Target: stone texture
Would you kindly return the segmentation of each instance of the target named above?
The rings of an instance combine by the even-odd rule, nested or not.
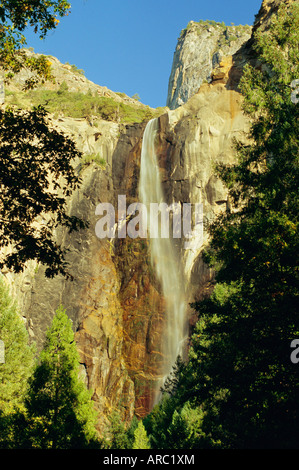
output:
[[[123,341],[123,312],[118,298],[119,290],[119,282],[109,241],[97,239],[95,232],[96,217],[95,210],[98,203],[108,201],[114,203],[115,194],[113,189],[112,166],[118,164],[112,159],[119,140],[119,129],[118,124],[102,121],[95,127],[88,124],[85,119],[79,120],[67,118],[56,121],[52,123],[75,140],[80,150],[86,153],[100,153],[106,161],[106,168],[102,169],[94,163],[82,169],[80,161],[74,162],[77,169],[81,171],[82,183],[80,190],[73,194],[68,204],[69,214],[80,216],[91,224],[88,229],[70,234],[61,229],[54,235],[64,248],[71,249],[66,257],[75,280],[70,281],[58,276],[52,279],[45,279],[43,267],[31,262],[25,272],[16,276],[9,273],[4,273],[17,299],[32,339],[36,342],[39,350],[42,346],[46,330],[50,325],[56,309],[61,304],[65,307],[68,315],[72,320],[81,359],[81,370],[85,375],[87,384],[93,391],[93,395],[99,418],[98,426],[100,430],[104,428],[109,413],[121,403],[125,403],[120,411],[123,418],[127,420],[133,417],[135,402],[134,384],[127,373],[122,353]]]
[[[251,26],[232,26],[226,27],[219,23],[214,25],[207,22],[198,23],[191,21],[185,30],[183,30],[179,38],[174,54],[172,68],[169,81],[168,90],[167,105],[170,109],[174,109],[183,104],[198,90],[203,83],[212,81],[212,72],[221,62],[224,56],[233,55],[251,36]]]
[[[242,100],[239,91],[227,89],[226,83],[219,83],[217,79],[214,83],[202,85],[199,91],[184,105],[160,118],[161,154],[161,161],[164,184],[164,190],[168,203],[175,202],[203,203],[203,209],[204,221],[212,220],[221,210],[226,210],[228,203],[227,191],[219,180],[214,175],[214,163],[233,163],[235,159],[235,150],[233,144],[233,138],[246,142],[249,123],[241,110]],[[202,296],[205,288],[212,277],[212,273],[202,264],[201,255],[202,247],[195,251],[184,250],[182,243],[178,248],[182,258],[185,269],[186,281],[190,283],[187,288],[190,294],[190,301],[196,296]],[[204,229],[204,246],[209,239]]]

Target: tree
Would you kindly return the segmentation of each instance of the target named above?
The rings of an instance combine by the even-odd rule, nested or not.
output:
[[[173,415],[177,407],[179,407],[179,400],[176,399],[176,396],[168,396],[168,394],[164,392],[160,401],[159,402],[144,419],[144,425],[148,435],[150,439],[151,447],[155,449],[168,449],[169,435],[168,431],[171,424]]]
[[[140,101],[140,97],[138,93],[135,93],[132,97],[132,99],[139,101]]]
[[[0,268],[6,267],[16,272],[22,271],[27,261],[33,259],[47,266],[46,276],[50,277],[59,273],[70,277],[65,264],[65,252],[55,241],[53,237],[54,230],[59,226],[65,226],[71,231],[86,227],[85,223],[78,218],[67,214],[65,208],[67,199],[73,191],[79,187],[80,180],[73,167],[72,161],[81,154],[76,148],[74,143],[68,138],[54,129],[50,129],[47,120],[47,113],[43,108],[39,107],[31,111],[25,112],[0,109],[0,173],[1,191],[0,214],[0,232],[1,236],[0,247],[2,254]]]
[[[126,424],[123,420],[118,410],[113,410],[109,417],[110,424],[107,428],[105,433],[106,435],[104,440],[105,442],[105,448],[114,449],[130,449],[130,443],[132,440],[131,432],[127,428]]]
[[[35,353],[35,345],[29,343],[29,336],[16,304],[11,295],[8,288],[1,275],[0,282],[0,337],[4,350],[4,362],[0,364],[0,448],[7,448],[15,446],[16,424],[20,422],[20,417],[24,411],[24,398],[27,391],[28,381],[33,370]]]
[[[167,379],[162,390],[162,398],[159,403],[155,406],[151,412],[144,420],[144,425],[150,440],[151,447],[155,449],[196,449],[209,447],[211,443],[210,430],[206,431],[203,430],[203,422],[205,413],[200,405],[195,404],[192,400],[189,402],[187,394],[188,391],[194,392],[194,387],[193,376],[197,373],[193,369],[187,368],[185,363],[179,357],[172,372]]]
[[[66,203],[67,199],[80,185],[81,181],[74,169],[73,164],[74,159],[83,155],[76,149],[74,142],[52,127],[44,108],[38,107],[30,111],[2,108],[0,111],[0,187],[1,191],[0,214],[0,252],[1,256],[0,269],[6,268],[15,272],[23,271],[27,261],[33,259],[46,266],[45,275],[51,277],[59,273],[69,278],[73,278],[67,269],[65,258],[66,253],[56,242],[54,236],[55,229],[59,226],[66,226],[70,231],[84,228],[88,225],[78,218],[67,214]],[[62,0],[47,1],[43,0],[21,0],[7,0],[0,2],[0,17],[3,23],[0,29],[0,66],[7,72],[17,72],[24,67],[28,67],[45,80],[50,78],[50,64],[42,58],[28,57],[22,47],[26,41],[23,32],[29,24],[42,38],[58,24],[57,16],[62,16],[68,13],[70,6],[69,2]],[[27,87],[33,86],[37,79],[34,75]]]
[[[23,401],[27,388],[28,380],[32,372],[34,364],[35,345],[29,345],[29,336],[24,323],[18,310],[16,303],[10,294],[9,290],[1,276],[0,281],[0,338],[4,345],[4,363],[0,364],[0,411],[4,415],[8,415],[18,410],[23,408]]]
[[[26,437],[31,446],[37,448],[67,449],[74,448],[85,448],[91,446],[96,446],[97,441],[96,422],[96,414],[91,397],[91,392],[87,390],[83,381],[79,376],[79,359],[71,323],[64,310],[61,306],[56,312],[52,324],[47,333],[45,345],[40,355],[40,361],[35,370],[30,382],[28,393],[25,401],[27,425],[28,432]]]
[[[151,449],[150,445],[145,428],[143,424],[142,420],[140,420],[136,429],[134,433],[134,438],[133,449]]]
[[[63,16],[69,13],[71,6],[69,2],[65,0],[2,0],[0,6],[0,17],[3,25],[2,30],[3,37],[7,42],[9,32],[16,34],[25,30],[28,24],[35,29],[35,32],[39,34],[41,38],[44,38],[48,31],[56,28],[59,21],[56,16]]]
[[[35,56],[28,57],[24,50],[20,50],[26,45],[26,39],[23,33],[25,29],[29,26],[33,28],[35,33],[39,34],[41,39],[45,37],[48,32],[56,28],[59,23],[58,18],[69,14],[71,6],[69,2],[65,0],[3,0],[0,4],[0,18],[1,22],[0,35],[0,64],[2,69],[7,72],[7,78],[11,77],[11,74],[19,72],[22,68],[26,67],[33,72],[33,76],[26,81],[25,88],[30,88],[40,79],[46,80],[51,78],[51,73],[50,64],[45,56],[33,57]]]

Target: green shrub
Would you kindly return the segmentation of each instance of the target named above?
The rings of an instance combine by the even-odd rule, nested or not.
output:
[[[66,82],[64,81],[63,81],[60,86],[58,91],[56,92],[60,95],[68,91],[68,86]]]
[[[65,64],[71,67],[72,72],[82,75],[86,75],[85,74],[84,70],[80,69],[74,64],[69,64],[67,61]]]
[[[89,165],[94,162],[95,163],[103,169],[107,168],[106,167],[106,163],[107,163],[105,159],[101,157],[99,153],[92,153],[88,154],[84,154],[81,160],[81,167],[85,167]]]
[[[47,111],[55,116],[62,113],[65,116],[75,118],[82,118],[90,116],[95,116],[104,120],[117,122],[126,124],[145,121],[164,113],[164,108],[158,108],[154,110],[147,106],[137,106],[116,101],[112,98],[95,95],[90,91],[87,93],[68,91],[67,83],[63,82],[58,91],[49,90],[42,88],[31,90],[27,92],[12,92],[7,93],[8,98],[7,103],[26,109],[34,106],[41,105],[45,107]]]

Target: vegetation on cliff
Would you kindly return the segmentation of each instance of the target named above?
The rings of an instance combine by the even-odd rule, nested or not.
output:
[[[180,35],[180,39],[184,37],[191,28],[195,28],[197,34],[200,36],[204,30],[211,30],[212,31],[211,27],[217,31],[221,32],[218,42],[218,47],[221,48],[225,46],[229,46],[231,42],[237,40],[239,36],[245,33],[250,33],[252,27],[248,25],[235,25],[232,23],[231,25],[227,25],[223,22],[217,22],[213,20],[201,20],[197,22],[192,21],[188,24],[186,28],[182,30]]]
[[[54,115],[54,117],[63,116],[75,118],[91,118],[117,122],[124,124],[137,123],[150,120],[151,118],[159,116],[163,112],[164,108],[158,108],[154,110],[147,106],[137,106],[116,100],[111,97],[100,96],[96,93],[88,92],[88,93],[69,91],[66,83],[62,83],[57,91],[53,90],[49,90],[43,87],[28,91],[12,91],[10,90],[6,93],[7,101],[11,105],[20,107],[24,109],[29,109],[33,106],[43,105],[48,112]]]

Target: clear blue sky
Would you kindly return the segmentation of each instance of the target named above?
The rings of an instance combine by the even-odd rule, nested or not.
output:
[[[37,52],[55,56],[63,63],[68,62],[85,71],[86,77],[98,85],[105,86],[116,92],[123,92],[130,96],[138,92],[142,102],[152,107],[165,106],[170,72],[175,48],[180,31],[186,27],[189,21],[210,20],[228,23],[253,25],[254,15],[258,13],[262,0],[243,1],[239,0],[133,0],[71,0],[72,10],[70,15],[62,19],[57,29],[49,34],[45,40],[41,40],[32,33],[27,34],[27,43]]]

